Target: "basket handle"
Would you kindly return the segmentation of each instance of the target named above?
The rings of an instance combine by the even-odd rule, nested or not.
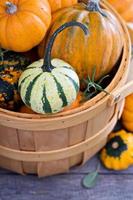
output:
[[[118,89],[111,93],[108,101],[108,105],[111,106],[112,106],[119,102],[125,98],[129,95],[133,93],[133,81],[131,81],[129,82],[122,87]]]
[[[0,156],[19,161],[30,162],[42,162],[59,160],[68,158],[73,156],[84,152],[88,150],[93,148],[99,142],[105,138],[105,141],[108,135],[112,130],[112,129],[115,125],[118,119],[118,109],[116,105],[115,113],[114,115],[107,125],[100,131],[97,134],[90,138],[82,142],[72,146],[65,148],[57,150],[47,151],[41,152],[43,151],[37,152],[30,152],[17,150],[5,147],[0,145]]]

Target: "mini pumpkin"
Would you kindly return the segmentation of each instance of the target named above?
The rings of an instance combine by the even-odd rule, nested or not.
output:
[[[71,105],[64,108],[63,111],[67,111],[77,108],[81,105],[82,101],[84,98],[84,96],[82,92],[79,92],[76,99]]]
[[[71,6],[77,3],[79,1],[75,0],[48,0],[50,4],[52,12],[54,12],[62,8]]]
[[[1,56],[0,57],[0,107],[6,109],[12,110],[16,110],[19,104],[20,100],[20,96],[18,92],[18,81],[21,74],[26,67],[30,64],[30,60],[24,56],[14,52],[10,51],[6,51],[1,49],[0,52]]]
[[[122,170],[126,169],[131,165],[133,164],[133,135],[132,133],[128,133],[124,130],[121,130],[115,133],[111,133],[108,139],[108,141],[106,145],[101,152],[100,156],[102,162],[106,168],[116,170]]]
[[[133,1],[131,0],[123,0],[125,1],[117,0],[108,0],[108,1],[121,15],[125,20],[129,22],[133,22]]]
[[[51,50],[55,39],[57,35],[65,29],[71,26],[79,26],[85,33],[86,34],[88,33],[88,29],[82,24],[78,22],[70,22],[63,25],[56,30],[51,37],[51,38],[46,48],[46,54],[45,52],[44,62],[43,59],[42,59],[30,65],[23,73],[20,78],[19,83],[19,89],[23,102],[34,111],[38,113],[44,114],[49,113],[47,114],[56,113],[60,111],[66,106],[68,106],[73,103],[76,99],[77,95],[79,91],[79,79],[76,73],[70,65],[62,60],[56,58],[51,60]],[[62,51],[62,49],[59,50]]]
[[[27,51],[31,49],[35,46],[39,44],[44,37],[46,32],[49,27],[51,20],[51,13],[49,4],[47,0],[29,0],[25,1],[21,0],[17,1],[13,0],[7,1],[9,0],[3,0],[1,1],[0,2],[0,46],[3,48],[11,50],[18,52],[22,52]]]
[[[35,112],[31,110],[31,109],[24,105],[22,105],[19,110],[20,113],[35,114]]]
[[[125,128],[129,131],[133,132],[133,94],[130,95],[126,98],[124,110],[122,116],[122,122]]]
[[[113,14],[107,10],[99,8],[99,1],[90,0],[88,5],[81,3],[75,5],[68,8],[62,9],[53,14],[53,18],[51,30],[50,30],[48,39],[46,37],[39,46],[39,55],[42,59],[45,49],[45,43],[57,28],[70,20],[75,20],[81,22],[87,26],[90,32],[87,37],[76,27],[71,27],[63,32],[57,37],[53,46],[52,53],[52,57],[57,57],[64,60],[74,67],[80,79],[80,80],[85,79],[89,76],[92,77],[94,66],[96,69],[95,80],[98,80],[106,74],[110,72],[117,62],[120,56],[122,51],[123,43],[121,28],[119,23]],[[61,48],[64,51],[60,51]]]

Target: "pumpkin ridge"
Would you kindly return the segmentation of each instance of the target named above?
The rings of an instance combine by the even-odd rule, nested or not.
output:
[[[35,17],[39,19],[40,22],[41,20],[42,24],[43,24],[45,24],[45,25],[45,27],[45,29],[47,25],[48,27],[48,24],[46,24],[45,23],[47,22],[45,21],[43,21],[40,16],[36,13],[33,12],[35,11],[31,11],[29,10],[25,9],[21,11],[24,13],[25,11],[25,13],[29,13],[29,14],[34,16]],[[49,16],[47,12],[46,14],[48,16]],[[22,12],[18,13],[21,14],[21,13]]]
[[[62,58],[68,62],[73,55],[71,51],[71,47],[73,46],[72,44],[74,41],[74,35],[76,35],[78,31],[82,31],[79,29],[75,29],[78,27],[69,27],[71,28],[67,30],[65,35],[65,33],[63,33],[62,40],[65,42],[61,44],[63,45],[60,47],[64,49],[64,50],[60,56]],[[75,10],[75,13],[72,9],[72,15],[68,15],[66,19],[64,18],[64,21],[68,21],[74,20],[79,22],[81,23],[83,22],[79,20],[79,18],[80,12],[77,10]],[[68,40],[67,39],[67,38],[71,38],[71,41],[73,41],[72,43]]]
[[[39,75],[38,75],[32,80],[27,88],[25,96],[25,101],[26,105],[31,106],[30,100],[32,91],[32,89],[34,85],[37,80],[42,74],[41,72]]]
[[[10,44],[9,39],[7,36],[8,30],[8,26],[9,16],[7,16],[6,19],[6,24],[4,28],[5,28],[5,32],[4,30],[5,34],[4,35],[6,39],[4,39],[4,44],[6,40],[7,41],[5,47],[5,49],[11,48]],[[7,43],[8,43],[8,44],[7,45]]]
[[[64,76],[66,77],[71,81],[75,88],[76,94],[79,90],[79,86],[77,84],[72,78],[65,74],[61,72],[58,73],[65,75]],[[74,70],[73,69],[73,71],[74,71]]]
[[[43,107],[43,111],[46,113],[51,113],[52,111],[51,105],[50,104],[48,100],[46,94],[46,90],[45,85],[44,83],[43,95],[41,101],[42,99]]]
[[[21,87],[27,78],[28,78],[32,75],[29,75],[25,77],[21,82],[21,83],[18,88],[19,92],[21,89]]]
[[[25,29],[24,25],[25,26],[23,22],[23,20],[21,20],[19,14],[21,13],[17,13],[16,16],[18,19],[19,23],[21,26],[23,30],[23,32],[27,33],[29,35],[28,29]],[[39,19],[37,20],[41,23],[41,27],[42,25],[44,30],[45,30],[46,26],[40,18],[34,15],[34,13],[31,13],[31,15],[34,19],[37,18]],[[35,47],[36,43],[37,42],[33,42],[33,47]],[[40,43],[43,38],[44,37],[42,37],[38,43]],[[29,40],[27,41],[29,41],[31,37],[29,37]],[[36,26],[36,24],[33,25]],[[25,13],[26,13],[26,12],[25,11]]]
[[[79,88],[76,82],[70,77],[66,75],[65,75],[73,84],[75,88],[76,92],[79,92]]]
[[[58,44],[58,46],[56,45],[56,41],[58,41],[58,37],[57,37],[53,46],[53,50],[55,45],[56,46],[56,50],[55,52],[54,50],[54,54],[55,56],[53,57],[63,58],[67,63],[68,59],[67,57],[68,53],[64,51],[66,50],[65,49],[68,49],[64,47],[67,46],[67,43],[66,38],[70,38],[66,35],[68,32],[69,29],[70,31],[70,28],[72,28],[71,26],[67,31],[66,30],[62,35],[62,33],[60,34],[62,38],[63,43]],[[71,21],[72,19],[72,17],[70,18],[67,12],[67,9],[66,12],[64,12],[63,18],[61,14],[60,17],[58,19],[61,23],[61,25],[65,23],[67,21]],[[56,56],[56,53],[57,52],[61,50],[59,49],[63,49],[65,50],[60,52],[60,56]],[[55,21],[55,28],[56,26],[58,29],[59,26],[57,21],[57,26]],[[72,13],[75,11],[71,10],[71,14]],[[53,55],[53,51],[52,49],[52,53]],[[69,40],[68,41],[69,43]],[[65,46],[64,45],[65,43]]]
[[[110,37],[112,39],[109,34],[109,31],[111,34],[110,28],[109,28],[107,23],[106,22],[107,18],[100,16],[99,19],[100,17],[100,22],[102,26],[102,28],[104,31],[104,33],[103,33],[100,32],[101,34],[101,41],[105,40],[104,41],[103,48],[102,47],[101,54],[103,55],[102,58],[104,59],[101,59],[101,62],[99,66],[100,66],[99,71],[97,71],[97,75],[98,74],[100,73],[102,76],[103,77],[106,73],[107,75],[107,69],[106,71],[107,66],[109,66],[110,59],[111,57],[111,53],[112,51],[110,50],[112,46],[110,45],[112,45],[111,41],[109,45],[110,46],[106,45],[109,41]],[[109,52],[108,54],[107,56],[107,52]],[[104,34],[104,38],[103,35],[103,34]],[[110,52],[110,56],[109,54]],[[106,57],[106,61],[105,59]]]
[[[46,23],[44,26],[44,23],[42,19],[37,15],[33,12],[23,10],[22,12],[25,13],[30,13],[31,16],[33,16],[33,18],[38,18],[38,19],[44,27],[45,29],[46,27]],[[20,22],[20,24],[24,24],[23,23],[23,20],[21,20],[19,15],[22,13],[20,12],[21,13],[17,13],[16,15],[18,18]],[[25,25],[22,25],[22,27],[23,26]],[[24,29],[25,29],[25,28],[24,27]]]
[[[76,10],[78,15],[76,17],[76,21],[80,22],[81,23],[82,23],[87,26],[87,27],[89,31],[89,25],[85,23],[86,21],[86,15],[88,15],[87,11],[83,11],[82,13],[78,10]],[[83,57],[84,57],[84,61],[83,61],[84,63],[87,57],[86,55],[85,58],[84,56],[85,52],[85,49],[87,45],[87,44],[86,42],[84,46],[83,44],[79,47],[82,48],[82,52],[80,49],[80,59],[81,61]],[[70,44],[72,48],[74,42],[74,38],[75,38],[77,37],[75,36],[79,34],[79,36],[81,32],[79,28],[79,30],[77,29],[70,38],[71,38],[71,41],[69,41],[69,46]],[[75,62],[75,65],[73,60],[73,65],[75,68],[76,64]],[[86,40],[86,37],[83,37],[83,40]],[[70,55],[69,51],[68,50],[67,55]],[[86,64],[86,70],[88,66]],[[78,70],[79,72],[80,70],[80,66]],[[68,60],[69,61],[71,58],[69,58]],[[72,56],[71,57],[74,55],[72,53]],[[89,38],[89,33],[88,36]],[[72,49],[71,47],[70,49]],[[75,42],[76,44],[76,41]]]
[[[67,98],[66,97],[63,89],[61,85],[55,77],[53,74],[53,77],[55,81],[59,95],[60,99],[61,98],[63,105],[63,107],[67,106],[68,102],[67,103]]]

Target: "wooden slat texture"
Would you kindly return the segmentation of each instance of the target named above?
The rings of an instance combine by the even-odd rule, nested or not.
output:
[[[87,127],[87,122],[83,123],[77,126],[71,127],[69,130],[69,146],[71,146],[79,143],[83,141],[84,141]],[[69,162],[70,166],[73,166],[78,163],[81,163],[83,158],[83,154],[79,154],[81,155],[76,155],[73,157],[69,158]]]
[[[31,151],[35,151],[34,133],[31,131],[18,130],[18,139],[19,141],[20,149],[26,151],[24,150],[29,151],[27,150]],[[23,172],[26,173],[37,173],[37,163],[33,162],[35,163],[31,162],[22,162],[23,168]]]
[[[42,151],[54,150],[63,148],[67,147],[68,143],[68,129],[61,129],[63,130],[52,131],[36,132],[35,137],[35,145],[36,151]],[[69,161],[68,159],[64,159],[62,160],[55,161],[49,162],[42,162],[38,163],[38,175],[41,176],[45,176],[51,174],[51,171],[53,174],[57,174],[66,171],[68,171],[69,167]],[[50,139],[51,137],[51,141]]]
[[[0,127],[0,145],[4,145],[3,146],[12,148],[17,150],[21,149],[19,147],[18,138],[18,134],[16,129],[9,128],[11,129],[1,126]],[[22,163],[18,161],[16,161],[2,157],[1,155],[0,157],[0,166],[2,167],[6,167],[4,168],[9,169],[17,172],[22,174],[23,172]]]
[[[109,120],[110,119],[111,119],[114,113],[114,108],[111,107],[107,109],[103,112],[102,112],[96,117],[89,121],[88,121],[86,133],[85,138],[86,139],[91,137],[95,134],[100,130],[104,128],[105,124],[108,124]],[[91,150],[91,154],[90,151],[90,150],[85,152],[84,154],[83,163],[81,164],[84,164],[88,159],[89,158],[95,155],[95,152],[96,154],[98,150],[104,146],[106,142],[106,137],[105,139],[104,137],[102,142],[101,140],[99,144],[99,140],[97,146],[98,147],[94,146]],[[103,119],[105,120],[100,120]]]

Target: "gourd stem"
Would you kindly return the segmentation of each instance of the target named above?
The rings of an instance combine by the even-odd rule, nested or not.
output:
[[[100,5],[100,0],[89,0],[87,4],[87,10],[91,12],[98,12],[105,17],[106,17],[106,15],[102,10],[102,8],[101,10],[99,3]]]
[[[54,32],[49,41],[46,47],[45,53],[43,66],[42,67],[43,71],[51,72],[54,68],[54,67],[51,62],[51,53],[53,44],[58,34],[64,30],[65,29],[72,26],[76,26],[80,27],[84,32],[86,36],[87,35],[89,34],[89,31],[87,27],[83,24],[79,22],[73,21],[66,23],[60,27]]]
[[[6,12],[9,14],[13,14],[16,13],[17,9],[17,6],[11,2],[8,1],[5,3],[7,8]]]
[[[114,149],[118,149],[119,145],[118,142],[114,142],[112,145],[113,150]]]

